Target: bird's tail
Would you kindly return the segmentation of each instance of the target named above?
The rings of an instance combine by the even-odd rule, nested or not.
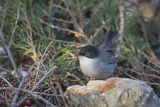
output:
[[[101,46],[102,47],[106,47],[104,48],[108,47],[106,48],[112,48],[113,45],[116,37],[117,37],[118,33],[117,31],[109,31],[107,34],[107,35],[104,42]]]

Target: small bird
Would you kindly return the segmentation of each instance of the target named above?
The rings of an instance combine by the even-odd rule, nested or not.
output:
[[[112,50],[115,39],[118,33],[117,31],[109,31],[106,36],[105,40],[100,47],[98,47],[91,45],[87,45],[81,48],[80,49],[78,53],[78,57],[80,65],[80,68],[84,75],[85,75],[92,78],[99,79],[106,79],[113,75],[113,74],[115,71],[116,64],[118,60],[117,56],[116,58]]]

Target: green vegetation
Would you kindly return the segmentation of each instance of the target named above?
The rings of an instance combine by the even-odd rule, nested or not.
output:
[[[77,64],[78,59],[76,58],[75,54],[81,46],[87,43],[92,43],[96,45],[99,45],[103,39],[106,31],[111,30],[115,30],[120,31],[124,26],[124,31],[122,30],[122,34],[124,34],[124,40],[119,57],[119,61],[116,76],[137,79],[145,81],[154,88],[158,95],[159,93],[160,87],[159,83],[160,79],[160,39],[159,34],[160,34],[158,22],[160,21],[159,11],[157,7],[153,13],[154,17],[149,17],[146,22],[143,10],[135,9],[145,5],[142,3],[137,3],[138,7],[132,5],[128,0],[124,1],[125,13],[125,17],[120,17],[120,0],[91,0],[93,1],[85,0],[0,0],[0,21],[1,31],[6,40],[4,41],[0,40],[0,47],[3,47],[4,43],[10,46],[11,52],[16,63],[17,69],[19,71],[26,71],[30,75],[21,87],[21,92],[17,101],[21,104],[20,102],[24,96],[29,96],[26,98],[32,99],[36,104],[39,103],[44,105],[49,104],[43,99],[46,99],[54,105],[61,105],[67,106],[63,93],[68,86],[75,84],[83,84],[88,80],[81,72]],[[19,83],[18,79],[13,75],[10,75],[13,70],[13,67],[7,54],[0,56],[0,71],[2,76],[0,79],[0,88],[5,87],[1,90],[2,94],[6,89],[6,87],[10,87],[10,92],[4,92],[9,95],[5,96],[8,100],[8,101],[13,103],[13,98],[9,99],[9,96],[14,96],[13,87],[18,87]],[[47,72],[51,70],[54,66],[57,66],[56,72],[51,75],[40,85],[33,90],[32,89],[35,85]],[[14,86],[12,87],[8,85],[3,78],[3,76]],[[120,22],[124,18],[124,22],[121,26]],[[6,75],[2,75],[3,71],[8,73]],[[117,40],[115,45],[119,45],[119,41]],[[0,104],[2,98],[0,94]],[[143,1],[146,3],[150,3]]]

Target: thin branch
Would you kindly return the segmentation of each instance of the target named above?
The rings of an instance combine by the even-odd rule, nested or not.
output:
[[[56,4],[52,4],[52,6],[53,6],[64,11],[69,12],[65,9],[67,8],[65,8],[60,5]]]
[[[80,36],[83,38],[88,42],[89,42],[89,38],[85,35],[83,29],[81,28],[83,27],[79,25],[81,24],[77,23],[77,20],[74,14],[74,11],[73,13],[69,7],[68,2],[67,4],[67,0],[63,0],[64,3],[66,7],[67,12],[68,12],[72,19],[75,26],[78,31],[79,32],[83,35]]]
[[[98,12],[101,12],[101,9],[105,6],[106,6],[105,2],[104,4],[105,0],[100,0],[102,1],[97,4],[96,3],[96,7],[93,12],[91,16],[88,20],[84,22],[84,28],[88,25],[94,22],[94,18],[97,16]],[[87,9],[87,7],[89,8],[95,5],[93,4],[90,3],[86,8],[86,6],[83,7]]]
[[[9,104],[7,97],[1,94],[0,93],[0,97],[5,100],[5,104],[9,107],[10,106],[10,102]]]
[[[80,29],[84,28],[83,24],[84,26],[83,21],[82,17],[83,17],[82,13],[81,4],[79,0],[76,0],[77,11],[79,18],[80,22],[79,20],[79,26],[82,28]]]
[[[54,105],[44,98],[42,96],[35,94],[31,91],[24,91],[36,98],[39,99],[44,102],[48,105],[50,106],[48,107],[58,107]],[[22,91],[23,91],[23,90],[22,89]]]
[[[67,12],[68,12],[72,19],[74,23],[74,24],[78,31],[82,31],[82,30],[78,23],[77,22],[76,18],[74,14],[75,13],[70,10],[72,9],[70,9],[68,4],[66,0],[63,0],[64,3],[66,7]]]
[[[67,75],[74,77],[79,83],[81,85],[85,85],[85,83],[77,76],[69,72],[67,72]]]
[[[15,96],[13,98],[11,105],[11,107],[17,107],[16,101],[17,102],[19,94],[20,94],[20,91],[18,90],[15,91]],[[18,87],[18,88],[22,88],[24,85],[26,78],[24,76],[23,78]]]
[[[143,53],[145,58],[157,67],[160,68],[160,62],[157,62],[151,57],[149,56],[145,53]],[[158,59],[156,60],[158,61]]]
[[[4,80],[10,87],[13,87],[13,85],[5,78],[1,75],[0,74],[0,78]]]
[[[16,64],[11,51],[6,42],[5,41],[4,35],[3,34],[1,30],[0,31],[0,38],[3,42],[4,47],[7,53],[12,64],[14,70],[13,73],[14,74],[16,75],[16,73],[19,74],[17,68]]]
[[[42,84],[45,80],[47,78],[52,75],[53,71],[57,69],[56,65],[55,67],[51,68],[39,81],[38,80],[37,84],[30,90],[33,91]]]
[[[53,42],[50,42],[44,51],[44,53],[43,53],[41,58],[39,62],[37,63],[39,63],[37,67],[37,70],[39,70],[41,64],[45,69],[47,71],[43,63],[44,59],[45,61],[44,57],[46,54],[49,48]]]
[[[41,96],[37,95],[34,96],[34,97],[39,99],[43,101],[44,102],[50,106],[48,107],[58,107],[54,105],[47,100]]]
[[[40,22],[51,27],[51,28],[59,30],[64,31],[75,34],[78,33],[80,33],[66,28],[62,28],[54,25],[48,24],[50,23],[44,22],[42,19],[38,18],[37,18]]]
[[[73,23],[73,21],[65,20],[61,18],[57,18],[50,15],[46,10],[42,9],[43,13],[47,16],[53,20],[60,22],[72,24],[70,23]]]
[[[131,74],[126,72],[129,71],[130,71],[135,73],[142,77],[143,76],[147,77],[146,76],[149,78],[152,77],[160,79],[158,78],[160,77],[153,75],[149,75],[142,73],[139,72],[132,69],[130,69],[126,68],[128,69],[119,67],[118,69],[126,75],[133,79],[137,80],[139,78],[135,77],[133,76],[135,75],[131,76],[133,75],[129,75]],[[158,86],[160,86],[160,84],[156,83],[157,82],[153,83],[152,83],[143,79],[139,79],[142,80],[148,84]]]
[[[119,43],[116,50],[116,55],[114,56],[118,57],[120,52],[120,50],[124,41],[124,35],[125,21],[125,15],[124,11],[125,13],[124,2],[123,0],[120,0],[119,10],[120,12],[120,23],[119,27],[120,25],[119,32]]]
[[[148,68],[152,71],[156,72],[156,73],[160,74],[159,70],[151,67],[147,65],[146,65],[140,61],[138,61],[140,60],[135,57],[132,57],[135,59],[136,63],[143,66],[144,67]]]
[[[68,105],[64,95],[64,93],[61,86],[58,82],[56,82],[57,88],[58,88],[60,93],[61,93],[62,97],[61,97],[64,103],[64,105],[65,107],[69,107],[69,105]]]
[[[4,24],[5,16],[6,18],[6,13],[8,8],[7,7],[9,3],[9,0],[7,0],[5,7],[6,7],[4,11],[4,16],[3,14],[2,22],[0,30],[2,30]]]
[[[32,92],[43,83],[46,79],[47,78],[52,75],[53,72],[56,72],[57,67],[56,66],[52,68],[37,82],[35,86],[34,85],[30,92]],[[29,95],[26,96],[21,100],[17,102],[17,106],[19,106],[28,96]],[[41,99],[42,99],[42,98],[41,97]]]
[[[105,28],[106,24],[105,22],[102,22],[102,24],[96,31],[93,35],[91,39],[91,42],[93,42],[93,41],[96,37],[100,31],[102,31],[103,28]]]
[[[15,31],[17,27],[17,25],[19,18],[19,9],[17,9],[17,15],[14,28],[13,29],[12,33],[9,44],[9,48],[11,45],[12,41]]]
[[[29,94],[38,99],[39,99],[49,105],[49,107],[58,107],[54,105],[47,100],[41,96],[36,94],[36,91],[35,93],[31,91],[26,90],[19,88],[15,88],[13,89],[20,92],[21,91],[22,91]],[[5,90],[7,88],[5,87],[0,87],[0,90]],[[21,103],[20,104],[18,103],[17,102],[16,106],[10,106],[13,107],[19,107],[19,106]],[[23,99],[23,101],[24,101],[24,100]]]
[[[139,24],[140,23],[142,29],[145,42],[148,46],[148,50],[149,54],[150,55],[152,60],[159,65],[160,65],[160,61],[155,54],[153,50],[154,49],[152,49],[147,36],[147,31],[145,26],[145,22],[143,17],[141,17],[140,20]],[[138,8],[137,9],[138,11]]]

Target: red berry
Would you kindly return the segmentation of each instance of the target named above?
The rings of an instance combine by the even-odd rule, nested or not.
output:
[[[32,99],[25,99],[23,103],[25,107],[26,106],[32,106],[33,104],[33,103]]]

